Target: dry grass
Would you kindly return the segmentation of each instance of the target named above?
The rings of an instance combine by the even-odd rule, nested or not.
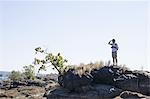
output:
[[[87,64],[81,63],[78,65],[70,65],[66,66],[65,71],[68,71],[70,69],[74,69],[76,74],[79,74],[80,76],[88,72],[89,73],[92,71],[90,70],[97,69],[98,69],[104,66],[112,66],[110,60],[106,62],[102,61],[91,62]],[[121,65],[117,65],[119,66],[123,68],[125,69],[123,70],[127,70],[128,69],[129,70],[126,66],[125,64]]]
[[[93,63],[93,62],[87,64],[81,63],[78,65],[70,65],[66,66],[66,70],[64,71],[66,71],[71,68],[74,69],[75,69],[75,73],[81,75],[91,71],[93,69],[98,69],[104,66],[104,62],[102,61],[97,61]]]

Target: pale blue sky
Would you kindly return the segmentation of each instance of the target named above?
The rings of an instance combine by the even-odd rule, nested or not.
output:
[[[21,2],[15,1],[12,2],[8,1],[0,1],[0,70],[6,70],[10,71],[15,69],[16,70],[21,70],[23,65],[27,65],[32,63],[34,56],[34,48],[40,46],[48,48],[49,51],[55,53],[60,52],[69,60],[68,64],[72,64],[87,63],[101,60],[106,61],[111,60],[111,47],[107,44],[110,39],[115,38],[119,46],[118,56],[119,64],[126,64],[129,68],[134,69],[141,69],[142,65],[145,70],[150,70],[148,59],[148,50],[150,50],[148,42],[149,42],[148,35],[150,33],[148,23],[148,2],[144,1],[121,1],[123,2],[115,1],[19,1]]]

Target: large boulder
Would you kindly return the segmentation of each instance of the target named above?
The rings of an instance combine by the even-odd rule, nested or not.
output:
[[[101,84],[99,83],[104,84],[106,84],[113,85],[124,90],[127,90],[139,92],[146,95],[150,95],[150,74],[149,72],[141,71],[132,71],[126,68],[118,66],[104,66],[99,69],[95,69],[91,71],[91,75],[93,76],[93,82],[96,83]]]
[[[60,75],[58,78],[58,80],[59,84],[65,88],[69,89],[69,90],[73,91],[77,88],[84,86],[90,85],[93,80],[92,76],[88,73],[80,75],[76,74],[74,70],[72,69],[70,70],[63,75]]]
[[[115,85],[115,86],[124,90],[127,90],[139,92],[146,95],[150,95],[150,73],[141,71],[133,71],[133,72],[129,74],[125,74],[121,75],[117,78],[116,77],[114,85]]]
[[[61,88],[53,89],[48,92],[46,97],[48,98],[46,99],[80,99],[80,95],[76,93],[71,93],[70,90],[66,89],[67,88],[59,87]]]
[[[103,66],[105,67],[101,67],[100,69],[95,69],[91,71],[91,75],[92,75],[94,80],[92,81],[95,83],[110,84],[112,85],[114,82],[114,80],[127,71],[130,71],[128,69],[123,67],[117,66]]]
[[[111,85],[99,84],[97,84],[93,86],[93,88],[97,93],[98,91],[98,94],[99,98],[103,98],[101,99],[106,98],[113,98],[119,95],[121,95],[119,94],[123,91],[122,90]]]
[[[127,75],[124,74],[122,75],[121,75],[117,78],[115,79],[115,83],[113,83],[115,86],[124,90],[128,90],[133,91],[138,90],[138,79],[135,75],[131,74],[125,74]]]
[[[77,93],[79,92],[70,92],[70,90],[63,88],[59,88],[52,90],[51,89],[48,95],[47,93],[47,98],[50,99],[97,99],[112,98],[118,96],[122,91],[122,90],[117,88],[113,86],[107,85],[98,84],[96,85],[91,86],[91,90],[88,90],[83,92]],[[83,88],[88,89],[90,88],[86,88],[85,87]],[[90,86],[85,86],[88,87]]]
[[[134,72],[138,79],[138,85],[139,91],[137,91],[142,93],[150,96],[150,72],[142,71],[134,71]]]

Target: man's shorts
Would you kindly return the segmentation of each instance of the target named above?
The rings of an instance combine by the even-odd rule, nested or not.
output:
[[[117,58],[117,52],[112,52],[112,56],[113,58]]]

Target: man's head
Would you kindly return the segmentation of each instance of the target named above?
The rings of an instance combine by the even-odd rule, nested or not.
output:
[[[115,43],[115,39],[112,39],[112,42]]]

